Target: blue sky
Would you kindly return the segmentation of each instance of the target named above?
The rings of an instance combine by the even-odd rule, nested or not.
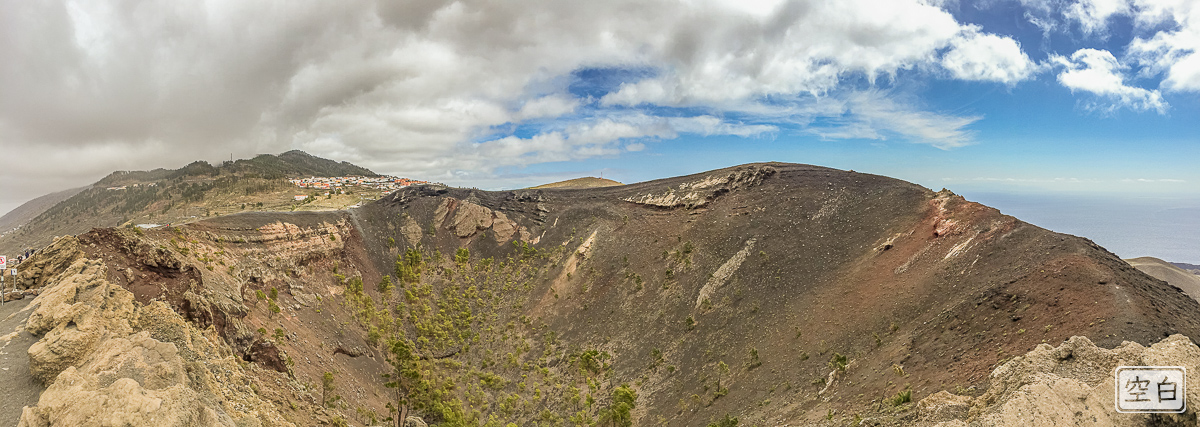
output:
[[[562,2],[517,0],[503,2],[418,0],[403,2],[352,0],[304,3],[220,0],[158,3],[83,1],[48,3],[0,0],[0,126],[0,147],[14,162],[0,173],[10,190],[0,196],[4,211],[47,192],[88,184],[116,169],[176,168],[197,159],[215,161],[297,149],[366,166],[379,172],[488,189],[515,188],[592,174],[629,183],[766,160],[808,163],[896,177],[936,189],[944,187],[1059,231],[1085,234],[1124,256],[1152,255],[1200,263],[1200,236],[1160,230],[1200,226],[1179,223],[1180,213],[1200,206],[1200,128],[1200,5],[1188,0],[726,0]],[[1158,232],[1113,227],[1120,222],[1159,221]],[[1086,204],[1094,215],[1075,216],[1068,199]],[[1139,205],[1165,214],[1137,215]]]

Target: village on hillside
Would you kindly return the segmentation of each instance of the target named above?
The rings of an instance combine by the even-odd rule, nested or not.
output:
[[[352,186],[364,187],[379,190],[390,191],[418,184],[425,184],[429,182],[391,176],[368,177],[358,176],[344,176],[340,177],[313,177],[288,180],[299,187],[306,188],[328,190],[336,190]]]

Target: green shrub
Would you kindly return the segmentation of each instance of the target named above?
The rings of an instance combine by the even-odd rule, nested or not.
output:
[[[747,370],[751,370],[758,367],[762,365],[758,352],[756,348],[751,348],[749,352],[749,359],[747,365]]]
[[[847,368],[848,364],[848,357],[835,352],[832,356],[829,364],[830,368],[836,370],[840,372],[844,372]]]
[[[385,294],[390,293],[394,287],[391,280],[390,276],[384,275],[381,279],[380,283],[378,285],[378,292]]]
[[[727,414],[722,418],[717,420],[709,424],[708,423],[708,427],[737,427],[739,423],[738,419]]]
[[[454,257],[455,263],[461,266],[465,266],[469,261],[469,249],[464,247],[457,249]]]
[[[905,390],[898,393],[887,400],[890,405],[894,407],[899,406],[905,403],[911,402],[911,390]]]

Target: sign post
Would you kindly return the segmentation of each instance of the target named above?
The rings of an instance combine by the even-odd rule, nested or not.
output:
[[[5,256],[0,256],[0,305],[4,304],[6,299],[5,294],[4,274],[3,273],[7,270],[6,265],[6,261],[7,261]],[[14,276],[11,282],[13,282],[14,290],[15,290],[16,281],[15,276],[17,273],[17,269],[13,268],[15,269],[11,269],[12,275]]]
[[[3,277],[3,271],[7,269],[7,257],[0,254],[0,305],[4,304],[5,300],[4,289],[5,287]]]

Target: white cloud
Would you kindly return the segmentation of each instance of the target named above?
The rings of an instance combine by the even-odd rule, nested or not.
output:
[[[528,101],[521,108],[516,117],[522,119],[531,119],[547,117],[556,117],[572,113],[578,108],[580,104],[579,100],[560,95],[550,95]]]
[[[1103,36],[1107,34],[1107,24],[1109,19],[1116,15],[1130,14],[1131,10],[1130,0],[1083,0],[1069,5],[1064,12],[1065,17],[1078,23],[1085,34],[1094,34]]]
[[[1040,17],[1029,12],[1026,12],[1023,17],[1030,23],[1041,30],[1043,34],[1043,38],[1047,38],[1058,29],[1058,24],[1055,19],[1046,17]]]
[[[1027,20],[1042,29],[1045,34],[1056,31],[1066,32],[1074,28],[1067,24],[1076,23],[1083,36],[1107,38],[1110,24],[1114,17],[1121,16],[1132,18],[1135,38],[1125,46],[1126,57],[1121,58],[1127,64],[1141,67],[1133,74],[1143,77],[1163,76],[1158,88],[1170,92],[1200,92],[1200,2],[1187,0],[1019,0],[1027,8],[1025,15]]]
[[[1187,181],[1182,179],[1162,178],[1158,179],[1138,178],[1135,179],[1131,178],[1121,179],[1122,182],[1152,183],[1186,183]]]
[[[951,49],[942,57],[942,64],[956,79],[983,81],[992,81],[1011,85],[1030,78],[1036,73],[1037,67],[1021,49],[1019,44],[1012,38],[983,33],[971,28],[951,42]]]
[[[696,11],[684,21],[678,23],[660,55],[668,73],[657,78],[623,84],[619,90],[603,97],[604,105],[636,105],[648,103],[682,106],[693,105],[726,105],[765,95],[807,93],[819,94],[835,89],[843,76],[858,72],[873,81],[880,76],[891,76],[901,70],[936,61],[938,50],[944,48],[964,29],[947,11],[920,1],[875,1],[852,0],[839,2],[787,3],[768,17],[756,19],[750,16],[722,23],[722,16]]]
[[[1158,90],[1150,90],[1125,84],[1126,78],[1122,71],[1129,68],[1122,64],[1108,51],[1093,49],[1080,49],[1067,58],[1055,55],[1050,58],[1051,62],[1065,69],[1058,75],[1058,81],[1073,92],[1078,91],[1088,92],[1108,100],[1110,104],[1102,109],[1112,110],[1123,107],[1141,111],[1153,110],[1164,114],[1168,107]]]
[[[965,128],[983,117],[977,116],[963,117],[919,110],[909,105],[897,102],[877,91],[869,91],[850,94],[842,105],[842,115],[833,121],[835,126],[810,126],[808,132],[829,139],[870,139],[885,140],[892,136],[912,142],[929,144],[942,149],[950,149],[973,144],[973,132]]]
[[[1149,38],[1136,38],[1128,45],[1129,56],[1146,68],[1142,74],[1154,74],[1165,73],[1165,77],[1161,83],[1162,88],[1169,91],[1200,91],[1200,5],[1193,1],[1155,0],[1139,0],[1138,21],[1143,26],[1165,25],[1169,23],[1176,25],[1169,30],[1159,31]]]

